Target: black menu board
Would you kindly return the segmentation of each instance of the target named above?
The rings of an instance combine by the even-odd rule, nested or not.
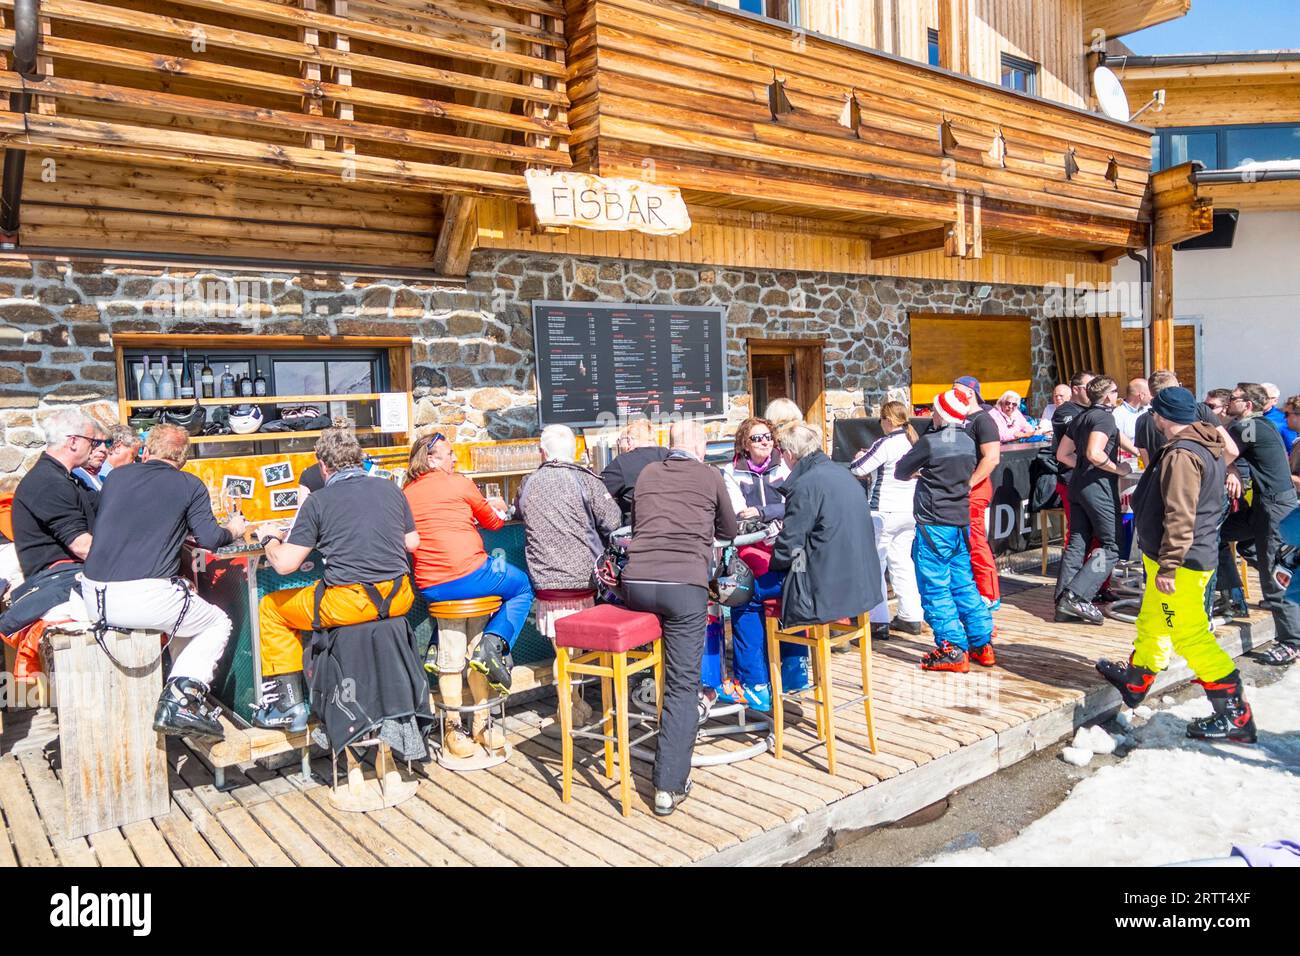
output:
[[[722,338],[723,319],[721,309],[608,303],[533,302],[533,322],[541,424],[608,425],[633,415],[661,416],[675,414],[718,416],[725,414],[725,368]]]

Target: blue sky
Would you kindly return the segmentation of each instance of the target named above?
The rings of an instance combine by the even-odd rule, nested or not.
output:
[[[1123,41],[1138,54],[1149,55],[1184,53],[1286,49],[1300,49],[1300,0],[1192,0],[1191,12],[1185,17],[1123,37]]]

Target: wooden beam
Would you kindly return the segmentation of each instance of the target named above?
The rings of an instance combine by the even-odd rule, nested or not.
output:
[[[1158,369],[1172,370],[1174,366],[1174,342],[1173,251],[1171,243],[1157,243],[1154,247],[1152,267],[1152,284],[1153,314],[1151,318],[1149,348],[1151,367],[1147,369],[1148,374]]]
[[[870,256],[872,260],[886,259],[944,248],[945,242],[951,228],[946,225],[938,227],[881,239],[873,239],[870,243]]]
[[[454,276],[467,275],[470,258],[477,241],[479,200],[473,197],[462,195],[447,196],[444,206],[444,215],[434,252],[434,269],[439,275]]]
[[[301,65],[301,77],[310,84],[319,84],[322,78],[322,72],[320,64],[314,61],[303,61]],[[311,116],[323,116],[324,106],[320,97],[302,97],[303,112]],[[306,25],[301,30],[302,43],[315,47],[320,45],[320,33],[314,26]],[[306,133],[306,144],[310,149],[325,150],[325,136],[316,132]],[[315,12],[318,0],[300,0],[301,7],[308,12]]]
[[[1213,204],[1210,199],[1204,198],[1183,206],[1157,210],[1154,225],[1154,241],[1159,244],[1170,244],[1180,242],[1211,231],[1213,227]]]

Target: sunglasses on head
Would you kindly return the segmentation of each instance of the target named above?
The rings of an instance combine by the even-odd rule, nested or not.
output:
[[[425,438],[425,446],[426,450],[431,450],[438,442],[447,440],[445,435],[440,432],[436,432]]]

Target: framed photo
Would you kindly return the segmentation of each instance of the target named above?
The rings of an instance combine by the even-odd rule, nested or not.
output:
[[[290,489],[276,490],[271,492],[271,511],[283,511],[296,510],[299,506],[299,496],[297,487]]]
[[[269,487],[290,483],[294,480],[292,465],[289,461],[283,461],[260,467],[263,484]]]
[[[235,476],[223,476],[222,485],[222,494],[232,498],[249,499],[253,497],[255,485],[255,479],[251,477]]]

